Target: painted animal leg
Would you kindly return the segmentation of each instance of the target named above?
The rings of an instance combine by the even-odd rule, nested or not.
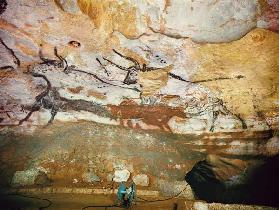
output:
[[[39,77],[43,78],[46,82],[47,83],[47,87],[46,90],[45,90],[37,96],[35,98],[36,101],[33,104],[31,108],[31,110],[24,119],[23,119],[19,121],[19,125],[21,125],[23,122],[28,120],[35,111],[39,111],[42,105],[42,100],[49,92],[51,88],[51,84],[50,82],[45,75],[40,74],[36,73],[33,72],[32,75],[34,77]]]
[[[213,111],[213,115],[212,124],[210,130],[212,133],[214,131],[215,121],[217,120],[219,113],[218,111]]]
[[[108,77],[110,75],[107,69],[106,68],[97,57],[96,59],[97,61],[104,70]]]
[[[241,122],[242,126],[243,129],[247,129],[247,125],[245,121],[243,121],[245,120],[240,117],[240,114],[234,114],[235,117]]]
[[[28,120],[30,118],[33,113],[34,112],[39,111],[41,107],[41,103],[36,101],[32,106],[31,111],[27,114],[25,118],[21,119],[18,124],[18,125],[22,125],[23,122]]]
[[[247,125],[244,120],[244,119],[241,118],[240,114],[235,114],[230,111],[222,104],[222,109],[220,109],[221,113],[225,115],[230,114],[232,115],[240,121],[242,125],[242,129],[247,129]]]
[[[56,116],[59,109],[59,107],[54,105],[51,110],[51,117],[48,122],[47,125],[51,124],[53,121],[55,117]]]
[[[32,76],[35,77],[39,77],[43,78],[46,82],[47,83],[47,87],[46,90],[41,93],[35,98],[37,102],[39,101],[48,94],[51,88],[51,84],[50,82],[45,75],[40,74],[36,73],[32,73]]]
[[[124,81],[122,82],[127,85],[133,84],[137,84],[137,79],[136,79],[133,77],[135,73],[136,74],[138,73],[133,71],[134,70],[129,70],[125,77]]]

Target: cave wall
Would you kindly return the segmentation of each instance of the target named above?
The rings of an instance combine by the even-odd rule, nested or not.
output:
[[[274,1],[209,1],[203,4],[195,1],[83,1],[74,1],[8,1],[1,16],[1,66],[13,66],[18,71],[1,70],[1,107],[6,107],[1,113],[2,124],[15,124],[26,115],[27,110],[23,108],[31,105],[34,98],[43,88],[44,82],[27,74],[28,69],[46,75],[52,86],[63,99],[63,103],[67,100],[80,100],[82,109],[73,104],[60,108],[55,119],[64,121],[89,120],[97,122],[146,129],[158,129],[178,133],[240,130],[246,127],[251,130],[265,130],[272,126],[278,127],[278,61],[279,43],[277,20],[278,3]],[[119,65],[129,67],[132,63],[114,53],[112,49],[137,60],[140,65],[146,64],[160,70],[137,73],[137,84],[123,84],[127,72],[112,65],[103,58],[109,59]],[[46,58],[58,60],[53,51],[56,46],[59,54],[70,64],[85,72],[70,71],[65,74],[59,66],[40,64],[39,51]],[[49,116],[50,109],[41,109],[39,113],[34,113],[25,124],[44,124]],[[98,105],[102,106],[101,110],[106,109],[107,114],[101,114],[97,110]],[[87,102],[92,102],[97,109],[92,110]],[[106,70],[97,62],[96,58],[100,59]],[[213,111],[218,115],[213,124]],[[171,77],[171,73],[179,77]],[[7,117],[7,111],[12,111]],[[242,119],[247,125],[243,126]]]
[[[54,135],[53,140],[59,140],[62,133],[75,128],[74,123],[82,130],[83,121],[98,123],[89,126],[84,135],[90,136],[90,128],[106,125],[117,126],[112,129],[124,129],[120,131],[102,131],[100,135],[108,134],[111,138],[100,149],[109,156],[108,160],[124,164],[130,171],[149,173],[150,177],[160,177],[159,169],[146,169],[140,164],[147,161],[143,156],[151,150],[157,158],[166,151],[174,152],[161,161],[157,166],[164,166],[172,181],[181,178],[194,162],[204,157],[206,153],[243,155],[248,154],[260,154],[264,147],[258,138],[266,139],[271,136],[269,131],[278,129],[279,123],[278,94],[279,70],[279,5],[277,0],[230,0],[226,1],[214,0],[203,1],[189,0],[151,0],[147,1],[75,0],[8,0],[0,5],[0,68],[0,120],[1,132],[5,133],[8,125],[21,133],[28,133],[40,139],[40,132],[47,136]],[[149,143],[141,145],[130,154],[134,159],[124,160],[120,153],[122,146],[127,151],[132,143],[116,143],[118,132],[142,132],[140,130],[164,132],[154,139],[147,137]],[[63,150],[61,145],[68,144],[64,138],[60,146],[52,146],[62,153],[52,162],[52,149],[41,159],[38,165],[51,168],[54,177],[59,180],[56,163],[63,159],[64,155],[70,160],[71,148]],[[36,129],[46,125],[53,116],[53,132],[51,126],[42,131]],[[191,150],[199,153],[195,157],[183,158],[192,146]],[[125,81],[135,63],[140,67]],[[173,142],[162,138],[170,134],[181,135],[180,137],[169,137]],[[97,144],[98,138],[93,141],[83,147],[92,147]],[[183,135],[198,134],[203,136],[192,139]],[[213,141],[211,136],[222,137],[220,141]],[[70,145],[74,145],[75,138],[67,135],[71,141]],[[251,138],[257,136],[256,140],[242,140],[243,137]],[[28,168],[29,164],[16,168],[22,170]],[[114,167],[105,164],[107,172]],[[81,146],[89,139],[79,140]],[[101,167],[102,163],[99,159],[96,168]],[[87,153],[92,155],[98,152],[94,150]],[[72,170],[71,182],[76,175]],[[61,176],[70,173],[68,168]],[[140,136],[138,141],[143,141],[145,136]],[[128,168],[129,164],[134,164],[134,169]],[[116,153],[112,144],[120,150]],[[125,130],[124,126],[137,131]],[[137,135],[133,134],[131,138],[135,140]],[[104,171],[103,180],[108,175]],[[225,140],[233,137],[238,140]],[[80,168],[86,171],[87,165]],[[184,165],[183,160],[190,164]],[[174,163],[168,159],[175,159]],[[179,144],[186,146],[180,148]],[[179,178],[172,175],[178,174]],[[80,166],[72,166],[76,169]],[[26,118],[33,111],[31,116]]]

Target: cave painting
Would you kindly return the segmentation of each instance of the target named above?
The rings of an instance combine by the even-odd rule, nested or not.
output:
[[[209,131],[214,131],[215,122],[221,114],[224,116],[229,115],[240,122],[242,129],[246,129],[247,125],[240,115],[233,113],[227,109],[222,100],[216,97],[211,96],[207,93],[199,94],[191,92],[186,92],[184,99],[177,96],[171,96],[160,94],[148,95],[144,95],[142,90],[143,86],[139,81],[139,73],[154,72],[158,72],[166,69],[170,69],[172,65],[162,68],[150,67],[143,63],[142,65],[134,58],[126,56],[115,50],[112,51],[121,58],[127,60],[133,64],[127,67],[118,64],[106,58],[102,57],[108,64],[104,64],[97,57],[96,59],[109,78],[111,72],[107,69],[107,65],[111,65],[125,72],[126,75],[121,85],[112,83],[109,79],[104,79],[96,74],[79,69],[75,65],[68,66],[68,61],[59,54],[55,46],[54,53],[58,60],[44,58],[40,50],[39,55],[42,61],[36,69],[40,69],[40,65],[46,67],[41,73],[37,72],[33,69],[28,71],[34,77],[39,77],[44,79],[47,85],[45,90],[35,97],[35,102],[30,106],[25,106],[24,109],[29,111],[25,118],[21,119],[18,124],[21,124],[29,119],[33,112],[38,111],[42,108],[47,109],[51,111],[51,117],[47,124],[50,124],[54,119],[58,111],[72,109],[77,110],[76,105],[81,110],[93,111],[90,106],[94,107],[93,112],[106,116],[119,119],[122,125],[135,128],[141,128],[140,121],[166,131],[171,131],[169,124],[170,119],[175,116],[182,119],[206,116]],[[89,103],[83,100],[71,100],[61,97],[57,89],[53,87],[47,77],[43,74],[50,66],[67,74],[74,72],[82,74],[86,74],[92,77],[99,82],[108,85],[132,90],[140,93],[139,97],[141,101],[140,105],[133,103],[132,99],[126,98],[119,106],[111,105],[107,106],[109,110],[105,110],[103,107]],[[201,83],[217,80],[240,79],[244,77],[240,75],[233,78],[229,77],[222,77],[196,81],[189,81],[176,74],[172,73],[169,70],[164,72],[169,77],[186,83],[191,87],[195,87]],[[176,105],[167,105],[176,97]],[[161,113],[164,109],[164,114]]]

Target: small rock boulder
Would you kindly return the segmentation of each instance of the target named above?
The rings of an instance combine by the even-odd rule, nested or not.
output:
[[[148,186],[149,184],[149,179],[147,175],[145,174],[139,174],[137,175],[132,178],[135,184],[139,186]]]
[[[55,1],[58,6],[64,11],[72,14],[81,14],[81,12],[79,8],[78,4],[76,0],[57,0]]]
[[[115,170],[113,181],[116,182],[125,182],[129,179],[130,175],[130,172],[126,169],[122,169],[124,170]]]
[[[88,182],[90,183],[95,182],[99,182],[101,181],[99,177],[95,174],[91,172],[87,172],[83,174],[82,177],[84,182]]]
[[[46,186],[50,184],[51,182],[46,173],[37,169],[30,169],[28,170],[20,171],[16,171],[12,179],[11,185],[14,187],[27,186],[33,185]]]
[[[107,177],[107,181],[109,182],[113,181],[114,175],[112,174],[108,174]]]
[[[172,181],[160,179],[157,179],[155,183],[158,189],[162,194],[162,195],[170,197],[178,194],[183,197],[187,199],[192,200],[194,199],[194,195],[192,190],[190,186],[184,181]]]
[[[270,156],[274,156],[279,154],[279,137],[277,136],[275,136],[270,139],[268,141],[266,145],[266,155]]]

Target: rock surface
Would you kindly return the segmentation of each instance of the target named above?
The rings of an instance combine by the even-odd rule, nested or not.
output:
[[[147,175],[145,174],[139,174],[135,176],[134,175],[132,179],[135,184],[141,186],[148,186],[149,184],[149,179]]]
[[[147,1],[129,1],[113,2],[106,0],[101,2],[97,0],[78,0],[79,4],[82,11],[86,14],[90,16],[98,28],[102,28],[110,32],[118,31],[124,35],[133,38],[138,37],[144,33],[150,33],[149,31],[163,34],[175,38],[185,38],[189,37],[196,41],[205,42],[226,42],[238,39],[240,38],[252,29],[256,27],[257,23],[257,17],[264,11],[264,17],[273,11],[265,11],[261,1],[252,0],[254,1],[247,0],[237,1],[230,0],[224,1],[217,1],[211,0],[203,2],[189,0],[185,1],[174,1],[176,0],[160,1],[155,0]],[[277,8],[277,1],[268,1],[269,8]],[[268,27],[273,21],[257,24],[262,27]],[[120,10],[125,11],[125,13],[119,13]]]
[[[81,13],[80,9],[76,0],[55,0],[55,2],[63,11],[73,14],[79,14]]]
[[[192,200],[194,199],[194,195],[192,190],[190,186],[184,181],[168,182],[170,181],[159,179],[156,184],[157,186],[163,194],[164,195],[170,197],[178,195],[182,196],[190,200]]]
[[[7,0],[0,3],[0,124],[1,139],[0,150],[1,157],[0,174],[3,178],[1,185],[6,186],[15,171],[21,171],[14,180],[25,179],[14,183],[31,183],[36,174],[25,176],[25,171],[33,167],[42,166],[49,171],[48,175],[58,185],[73,186],[83,186],[94,181],[94,185],[104,187],[103,182],[119,182],[129,180],[130,174],[144,173],[150,179],[148,188],[156,188],[165,195],[175,195],[186,184],[182,181],[185,174],[198,161],[202,160],[208,154],[220,155],[254,157],[258,155],[273,157],[278,154],[276,137],[269,139],[279,127],[278,59],[279,55],[279,5],[277,0],[209,0],[205,1],[187,0],[183,1],[175,0],[123,0],[119,1],[107,0],[20,0]],[[227,178],[230,165],[223,159],[216,163],[215,171],[220,177]],[[236,161],[237,173],[246,167],[246,162]],[[193,198],[191,189],[187,187],[184,197]],[[97,174],[87,173],[89,168]],[[214,161],[214,156],[209,156],[210,161]],[[145,176],[142,184],[147,185]]]
[[[50,180],[47,175],[43,172],[37,169],[29,169],[31,170],[20,171],[16,171],[14,175],[12,180],[11,185],[15,187],[26,186],[38,185],[41,186],[46,186],[50,184]]]
[[[85,120],[147,130],[159,130],[180,134],[218,132],[260,131],[279,128],[278,98],[278,74],[279,34],[263,29],[254,29],[260,20],[265,22],[262,27],[267,28],[277,20],[278,4],[274,1],[212,1],[203,2],[193,1],[114,1],[80,0],[62,1],[23,1],[21,5],[12,0],[8,0],[0,19],[1,35],[1,48],[0,52],[1,70],[0,121],[0,125],[13,125],[19,122],[25,126],[46,124],[49,120],[72,121]],[[140,71],[134,74],[135,84],[124,83],[128,73],[120,69],[119,65],[127,68],[133,64],[118,53],[136,60],[142,68],[145,63],[148,67],[159,68],[155,71]],[[30,71],[43,75],[48,79],[52,87],[36,108],[35,97],[44,91],[47,83],[45,79],[31,76]],[[65,58],[70,67],[65,71],[63,64],[55,54],[53,49],[56,45],[59,55]],[[33,107],[36,111],[27,119],[23,120]],[[46,62],[46,57],[57,61]],[[209,42],[228,42],[221,44]]]
[[[99,177],[95,174],[90,172],[85,172],[87,173],[84,173],[82,177],[83,179],[83,181],[90,183],[96,182],[100,182],[101,181]]]
[[[126,169],[122,169],[124,170],[115,170],[113,180],[115,182],[125,182],[129,179],[130,175],[130,172]]]
[[[267,141],[265,150],[264,154],[268,156],[274,156],[279,154],[279,137],[277,136],[275,136],[273,137]]]

